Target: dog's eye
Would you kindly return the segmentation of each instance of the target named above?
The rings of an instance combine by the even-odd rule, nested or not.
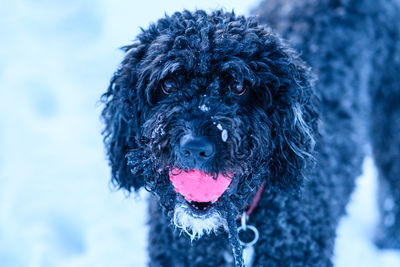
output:
[[[162,89],[165,94],[170,94],[176,87],[176,83],[173,79],[169,78],[168,78],[164,80],[163,79],[161,86]]]
[[[236,82],[238,83],[234,83],[229,86],[231,87],[229,87],[232,92],[238,96],[240,96],[244,94],[246,92],[247,88],[246,83],[244,82]]]

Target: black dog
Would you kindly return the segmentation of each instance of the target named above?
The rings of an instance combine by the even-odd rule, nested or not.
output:
[[[155,195],[150,200],[150,231],[149,246],[151,266],[243,266],[241,241],[244,248],[246,265],[265,266],[331,266],[336,227],[351,193],[364,156],[362,135],[364,131],[359,122],[367,103],[364,93],[370,88],[375,100],[372,121],[383,128],[374,131],[374,150],[382,167],[381,178],[389,183],[395,183],[393,174],[399,174],[399,164],[380,152],[392,142],[400,141],[398,135],[390,135],[391,140],[382,140],[382,134],[393,133],[400,124],[383,124],[382,117],[389,112],[387,120],[394,119],[394,114],[400,112],[396,102],[400,97],[399,84],[395,78],[400,66],[400,47],[388,45],[384,38],[400,39],[398,28],[387,24],[385,20],[400,21],[394,16],[382,19],[380,13],[361,13],[363,1],[297,1],[295,10],[268,1],[270,11],[261,15],[294,43],[318,75],[315,93],[312,85],[313,77],[305,63],[277,36],[253,19],[217,11],[209,15],[202,11],[176,13],[161,19],[139,35],[137,43],[124,47],[126,56],[103,97],[105,105],[102,115],[106,125],[104,133],[115,185],[130,191],[143,186]],[[399,223],[398,210],[392,210],[396,221],[391,225],[383,225],[379,240],[384,244],[399,245]],[[384,4],[373,4],[386,10],[387,15],[394,15],[395,5],[388,1]],[[389,185],[384,194],[396,201],[400,200],[399,195]],[[383,35],[381,43],[371,44],[379,35]],[[242,225],[240,239],[238,233],[239,216]],[[392,157],[400,151],[393,149],[388,151]],[[347,12],[360,11],[350,17]],[[389,174],[385,164],[391,164]]]

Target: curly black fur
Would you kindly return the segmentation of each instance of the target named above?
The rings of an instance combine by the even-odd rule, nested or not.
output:
[[[350,24],[347,7],[357,8],[358,3],[345,5],[339,1],[296,1],[297,10],[286,9],[280,13],[280,2],[270,1],[261,16],[294,43],[319,75],[315,94],[312,87],[313,78],[308,67],[280,38],[254,19],[220,11],[207,14],[203,11],[176,13],[161,19],[139,35],[136,42],[123,48],[126,55],[102,99],[106,105],[101,116],[105,123],[104,136],[115,185],[130,192],[143,186],[155,195],[150,202],[150,266],[221,266],[232,262],[227,233],[212,234],[190,244],[190,240],[176,232],[169,222],[178,197],[169,180],[169,172],[175,168],[187,170],[194,167],[182,159],[176,150],[183,135],[207,136],[217,148],[213,160],[196,167],[210,174],[234,174],[233,182],[215,206],[226,217],[235,216],[244,210],[262,183],[267,183],[261,201],[251,216],[250,222],[260,230],[261,235],[256,247],[255,266],[330,266],[336,226],[354,186],[354,179],[360,171],[363,154],[359,123],[364,102],[356,96],[361,95],[369,76],[357,71],[357,66],[365,62],[370,53],[361,53],[353,47],[353,42],[366,47],[369,35],[351,36],[361,32],[359,24]],[[161,87],[165,79],[173,79],[177,88],[170,94],[164,93]],[[247,87],[247,91],[241,96],[236,95],[228,88],[237,83]],[[338,17],[328,2],[335,2],[345,13]],[[370,23],[375,17],[368,13],[357,15],[365,18],[361,23]],[[319,21],[319,16],[338,21],[333,26]],[[222,140],[217,124],[228,131],[228,139]],[[318,56],[312,50],[314,44],[318,47]],[[322,100],[320,111],[317,98]]]
[[[302,53],[302,58],[309,62],[318,76],[317,91],[321,100],[321,116],[324,123],[325,140],[333,139],[324,145],[326,153],[332,153],[331,146],[341,147],[336,161],[341,169],[348,168],[346,177],[332,168],[332,163],[329,171],[337,174],[340,179],[348,179],[349,186],[344,189],[341,197],[345,197],[345,204],[352,188],[351,182],[359,167],[355,150],[360,150],[361,145],[367,141],[369,136],[375,162],[379,175],[378,203],[381,215],[375,238],[377,246],[383,248],[400,248],[400,175],[400,165],[398,161],[400,157],[400,123],[398,119],[400,115],[400,9],[398,1],[339,0],[301,1],[281,0],[277,1],[264,1],[255,11],[262,22],[267,23],[277,30]],[[346,136],[352,140],[345,140]]]

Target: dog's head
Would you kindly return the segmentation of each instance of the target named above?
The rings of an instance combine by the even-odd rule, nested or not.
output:
[[[116,185],[129,191],[143,186],[158,196],[176,224],[195,236],[223,225],[224,209],[227,205],[234,206],[236,212],[241,212],[264,181],[269,190],[284,190],[289,193],[297,191],[303,179],[303,172],[312,152],[317,119],[309,71],[295,53],[265,27],[260,25],[253,19],[217,11],[209,15],[202,11],[191,12],[185,11],[161,19],[139,35],[135,43],[123,48],[126,54],[107,91],[103,96],[105,107],[102,114],[105,124],[104,137],[112,171],[112,179]]]

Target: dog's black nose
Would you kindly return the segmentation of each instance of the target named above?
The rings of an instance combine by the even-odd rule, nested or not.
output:
[[[198,164],[202,164],[213,157],[215,153],[215,149],[213,144],[205,137],[195,137],[191,135],[186,135],[181,138],[180,143],[180,152],[181,156],[185,161],[194,162]]]

